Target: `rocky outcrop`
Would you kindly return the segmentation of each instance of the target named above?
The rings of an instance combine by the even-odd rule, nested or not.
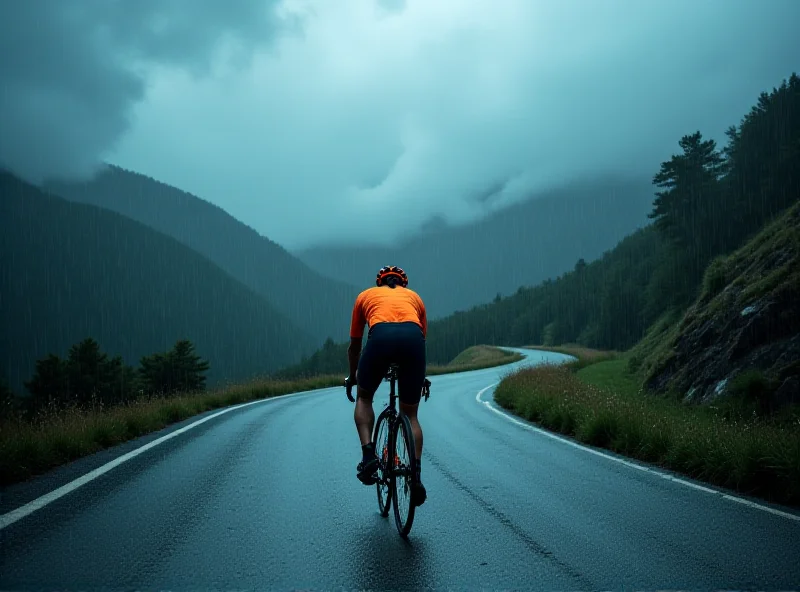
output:
[[[730,257],[715,261],[707,271],[702,294],[684,316],[679,330],[672,340],[670,352],[647,378],[647,385],[651,390],[679,392],[688,402],[707,403],[736,391],[748,390],[770,411],[792,403],[800,403],[800,206],[796,205]]]

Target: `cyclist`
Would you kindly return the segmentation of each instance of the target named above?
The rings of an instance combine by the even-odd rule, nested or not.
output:
[[[417,413],[425,378],[427,321],[425,305],[419,295],[408,288],[408,277],[401,267],[385,265],[377,274],[376,287],[366,289],[357,296],[352,313],[348,354],[350,372],[345,384],[358,386],[354,419],[362,447],[362,460],[357,467],[357,478],[367,486],[377,482],[378,459],[371,439],[375,418],[372,405],[374,393],[387,373],[391,361],[398,364],[398,395],[400,410],[409,418],[416,445],[417,486],[412,493],[412,504],[422,505],[426,498],[426,491],[421,481],[420,470],[423,436]],[[361,356],[361,347],[365,323],[369,326],[368,339]]]

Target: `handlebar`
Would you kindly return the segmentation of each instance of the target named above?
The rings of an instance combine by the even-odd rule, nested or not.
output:
[[[349,376],[345,378],[344,385],[346,389],[346,394],[350,402],[356,402],[351,393],[353,387],[357,384],[355,380],[351,381]]]
[[[347,397],[351,403],[356,401],[352,394],[352,388],[358,384],[354,379],[353,381],[349,376],[344,379],[344,385],[346,392]],[[427,402],[430,395],[430,389],[431,383],[429,379],[425,378],[423,385],[422,394]]]

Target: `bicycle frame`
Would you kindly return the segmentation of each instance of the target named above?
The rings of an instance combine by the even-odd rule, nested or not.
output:
[[[392,363],[383,379],[390,383],[389,402],[379,414],[374,428],[373,441],[379,464],[377,487],[378,499],[381,515],[386,517],[390,506],[394,506],[396,526],[401,535],[406,537],[413,523],[414,505],[410,506],[405,523],[401,525],[397,495],[397,479],[406,477],[413,483],[416,477],[414,468],[416,461],[414,438],[408,418],[397,405],[397,376],[398,364]],[[401,429],[405,435],[411,457],[408,463],[400,463],[396,448],[396,433]],[[385,440],[377,441],[377,432],[383,418],[388,432]],[[427,402],[429,397],[431,382],[425,377],[421,394]],[[352,400],[349,383],[345,381],[348,399]],[[382,493],[384,486],[387,491]]]
[[[390,382],[389,402],[381,413],[388,412],[388,439],[387,446],[388,450],[395,451],[395,443],[392,435],[394,431],[394,425],[398,418],[400,412],[396,403],[397,396],[396,391],[396,373],[397,367],[393,363],[383,380]],[[390,471],[380,471],[381,475],[377,484],[383,486],[392,487],[391,481],[393,476],[397,476],[394,469]],[[383,451],[375,450],[379,457],[379,461],[382,465],[389,460],[383,457]],[[378,442],[374,442],[375,446],[378,447]]]
[[[397,370],[397,364],[394,363],[390,365],[389,370],[383,380],[390,383],[389,401],[384,409],[388,409],[393,423],[399,410],[396,404],[397,395],[396,394]],[[431,384],[426,376],[423,386],[423,396],[425,401],[427,401],[430,395],[430,388]]]
[[[397,397],[396,391],[397,371],[397,364],[392,364],[384,378],[384,380],[390,383],[389,401],[384,409],[378,416],[385,412],[388,413],[388,447],[391,451],[395,449],[395,443],[392,437],[394,425],[398,418],[399,410],[396,403]],[[391,487],[391,477],[394,473],[394,470],[390,471],[381,471],[382,476],[379,480],[379,484]],[[375,450],[380,456],[379,461],[384,464],[388,459],[383,458],[382,451]],[[377,446],[377,442],[373,443]]]

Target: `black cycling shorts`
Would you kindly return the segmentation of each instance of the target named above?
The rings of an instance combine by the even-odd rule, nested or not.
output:
[[[415,405],[419,403],[425,378],[426,364],[426,346],[421,327],[413,322],[390,323],[382,322],[370,328],[367,341],[359,361],[357,372],[357,384],[370,394],[374,394],[387,374],[391,363],[398,363],[398,397],[403,404]]]

